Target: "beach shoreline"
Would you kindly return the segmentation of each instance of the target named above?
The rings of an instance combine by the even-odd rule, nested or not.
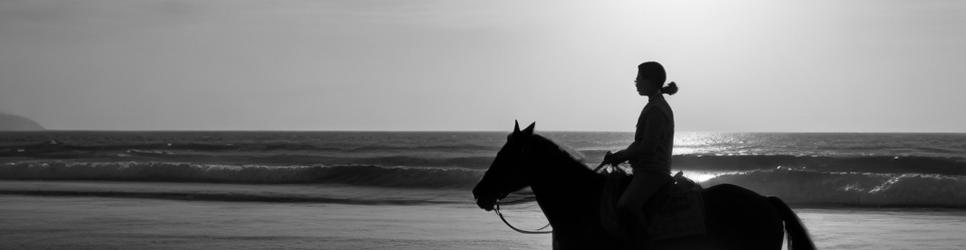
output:
[[[518,234],[507,228],[491,213],[483,211],[470,204],[423,205],[375,205],[308,203],[197,201],[126,198],[0,195],[0,223],[7,226],[0,231],[0,248],[7,249],[261,249],[270,248],[305,249],[550,249],[550,237]],[[811,232],[813,239],[821,249],[963,249],[966,243],[960,236],[966,234],[966,211],[915,209],[806,209],[798,208],[797,212]]]

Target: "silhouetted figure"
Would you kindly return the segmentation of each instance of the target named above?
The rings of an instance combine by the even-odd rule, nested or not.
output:
[[[652,61],[643,63],[638,66],[638,73],[635,81],[636,89],[639,95],[648,97],[648,103],[643,109],[638,119],[634,142],[625,149],[612,154],[608,151],[603,160],[604,164],[616,165],[626,161],[630,163],[633,170],[633,178],[619,199],[618,208],[622,213],[624,218],[634,218],[640,221],[641,225],[647,227],[647,219],[642,213],[645,203],[663,186],[671,181],[670,174],[670,167],[674,133],[674,122],[673,113],[663,94],[674,95],[678,90],[675,83],[671,82],[665,86],[666,74],[662,65]]]
[[[478,206],[487,211],[498,209],[500,201],[510,193],[529,187],[542,211],[552,226],[553,249],[682,249],[782,249],[783,236],[788,232],[788,250],[809,250],[815,248],[806,230],[795,213],[779,198],[762,196],[750,190],[728,184],[717,185],[701,190],[697,193],[704,202],[700,204],[707,230],[705,234],[662,239],[645,238],[644,246],[638,243],[642,235],[630,238],[622,233],[615,231],[607,219],[614,210],[606,208],[615,201],[607,196],[626,188],[619,183],[610,182],[615,173],[602,174],[589,169],[584,163],[556,144],[544,137],[534,133],[534,123],[522,130],[516,126],[484,175],[472,192]],[[675,186],[687,181],[675,176]],[[609,189],[609,184],[616,184],[617,189]],[[664,192],[658,192],[657,197],[666,196]],[[656,222],[665,217],[655,217]]]

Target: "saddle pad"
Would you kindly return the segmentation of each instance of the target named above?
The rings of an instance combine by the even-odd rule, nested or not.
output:
[[[649,240],[656,241],[696,235],[701,235],[706,233],[705,221],[705,214],[702,193],[702,187],[684,176],[679,172],[674,178],[674,182],[666,187],[660,194],[655,196],[649,203],[646,210],[650,219],[650,223],[647,229]]]
[[[702,187],[684,176],[680,172],[673,177],[674,181],[659,190],[646,205],[645,211],[650,221],[647,231],[649,241],[656,241],[705,234],[706,230],[704,218],[704,208],[702,196]],[[600,207],[602,227],[610,234],[616,236],[624,236],[626,232],[617,211],[617,202],[629,183],[632,176],[619,172],[605,173],[605,182],[602,190]]]

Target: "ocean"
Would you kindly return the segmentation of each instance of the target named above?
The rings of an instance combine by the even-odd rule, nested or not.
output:
[[[104,216],[103,211],[126,211],[113,219],[135,218],[138,211],[154,211],[152,216],[178,221],[180,213],[226,217],[235,212],[215,213],[222,206],[243,207],[248,220],[274,208],[298,214],[279,221],[309,219],[325,225],[337,220],[341,226],[302,229],[320,231],[291,233],[304,248],[343,248],[453,249],[445,246],[469,245],[473,248],[546,249],[549,239],[514,235],[490,214],[476,208],[470,192],[506,139],[507,132],[261,132],[233,131],[149,132],[44,131],[40,132],[0,132],[0,199],[6,200],[0,208],[0,223],[21,225],[25,230],[0,230],[0,235],[12,240],[0,245],[66,249],[78,242],[69,240],[52,245],[31,245],[35,233],[50,231],[36,221],[50,220],[49,214],[75,214],[79,216]],[[895,220],[875,230],[906,226],[903,221],[929,221],[938,215],[954,233],[966,232],[966,221],[961,210],[966,209],[966,134],[834,133],[720,133],[680,132],[676,135],[672,168],[706,186],[722,183],[738,184],[763,194],[778,196],[797,209],[803,209],[807,228],[828,228],[838,222],[827,218],[877,219],[890,217],[882,214],[900,213]],[[615,132],[537,132],[576,152],[590,168],[597,165],[606,151],[624,148],[632,141],[633,133]],[[901,248],[963,246],[963,240],[955,237],[938,242],[926,233],[921,241],[902,241],[913,245],[886,245],[860,237],[840,237],[813,230],[818,245],[828,248]],[[228,247],[239,242],[211,238],[215,245],[165,245],[166,240],[177,225],[143,233],[161,245],[141,245],[137,248]],[[539,211],[532,206],[521,206],[515,218],[525,226],[540,227]],[[46,215],[30,209],[32,203],[77,208],[69,211],[46,211]],[[122,207],[136,207],[148,200],[175,208],[167,210],[148,209],[118,210]],[[124,246],[129,237],[114,237],[107,240],[121,245],[97,245],[97,241],[82,243],[95,247]],[[249,237],[244,240],[284,245],[284,238]],[[205,218],[202,225],[241,222]],[[286,224],[276,222],[268,227],[286,232]],[[21,218],[41,217],[45,220],[17,220],[3,213]],[[859,231],[880,236],[888,232]],[[363,210],[382,220],[373,221]],[[451,227],[473,230],[455,232]],[[439,241],[431,235],[448,236]],[[464,219],[461,225],[447,224]]]

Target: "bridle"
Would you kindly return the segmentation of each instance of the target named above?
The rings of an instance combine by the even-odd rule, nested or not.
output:
[[[500,207],[500,201],[498,198],[495,203],[494,211],[503,222],[510,228],[517,232],[525,234],[548,234],[553,233],[552,227],[550,230],[545,230],[551,226],[550,222],[543,226],[534,230],[527,230],[521,229],[512,225],[505,217],[502,213]],[[526,152],[531,144],[527,143],[521,149],[520,153]],[[605,164],[601,164],[601,166],[598,166],[598,169],[604,165]]]

